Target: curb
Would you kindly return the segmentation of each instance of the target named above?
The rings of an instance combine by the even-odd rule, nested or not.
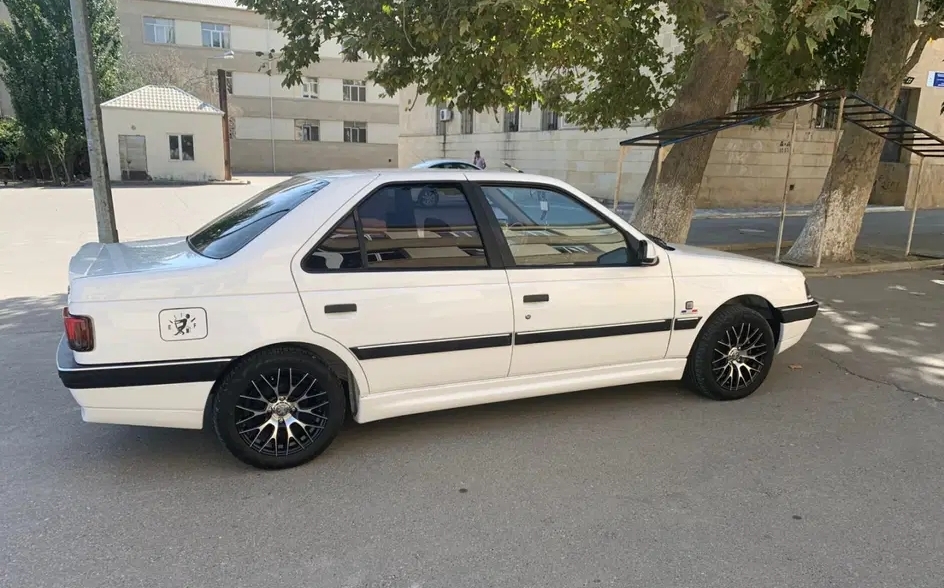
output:
[[[800,271],[805,275],[811,277],[838,277],[888,272],[931,268],[940,266],[944,268],[944,257],[929,255],[921,255],[930,258],[916,261],[882,262],[839,266],[825,268],[818,268],[787,265]],[[734,252],[762,248],[776,248],[776,242],[771,243],[749,243],[710,245],[701,246],[706,248],[721,251]],[[793,241],[782,241],[782,247],[785,249],[792,245]],[[870,248],[874,250],[882,248]]]
[[[878,263],[853,266],[839,266],[831,268],[799,268],[807,277],[837,277],[859,275],[908,270],[925,269],[944,266],[944,259],[930,259],[928,260]]]
[[[239,180],[201,181],[168,181],[155,180],[153,181],[129,181],[111,182],[112,186],[119,187],[187,187],[202,186],[225,185],[248,185],[252,182],[248,180]],[[90,182],[84,185],[91,185]]]
[[[732,252],[756,249],[765,248],[776,248],[777,244],[774,240],[771,242],[740,243],[709,245],[701,245],[693,244],[691,246],[708,248],[716,250]],[[781,243],[781,248],[784,252],[793,244],[794,240],[783,240]]]

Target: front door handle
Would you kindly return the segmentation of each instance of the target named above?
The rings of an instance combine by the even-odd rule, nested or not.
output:
[[[524,303],[528,303],[549,302],[549,294],[533,294],[531,295],[526,295],[522,298]]]
[[[332,305],[327,305],[324,307],[324,311],[326,314],[347,313],[353,313],[357,311],[357,304],[334,304]]]

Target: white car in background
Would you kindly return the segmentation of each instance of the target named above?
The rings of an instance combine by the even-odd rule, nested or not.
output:
[[[291,468],[315,458],[331,444],[349,411],[361,423],[415,413],[602,387],[663,380],[683,380],[699,393],[716,400],[736,400],[752,394],[766,378],[776,355],[800,341],[818,310],[801,272],[780,265],[716,251],[666,244],[645,236],[601,204],[562,181],[542,176],[485,171],[405,170],[319,172],[300,175],[271,187],[187,236],[116,244],[88,243],[70,261],[68,302],[57,360],[59,377],[80,406],[84,421],[200,429],[208,417],[222,442],[238,459],[259,468]],[[417,207],[411,192],[431,186],[460,205]]]
[[[452,169],[470,171],[482,171],[482,169],[476,165],[462,160],[452,159],[434,159],[423,161],[411,167],[414,169],[435,169],[439,170]],[[438,205],[442,195],[433,187],[427,187],[418,192],[416,200],[419,205],[426,207],[434,207]]]

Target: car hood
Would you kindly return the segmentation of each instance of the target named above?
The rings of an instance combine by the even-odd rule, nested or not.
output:
[[[674,250],[665,252],[671,262],[673,274],[680,276],[716,276],[720,275],[787,276],[802,276],[802,272],[796,269],[779,264],[724,251],[686,245],[671,244]]]
[[[184,236],[110,244],[88,243],[82,246],[72,258],[69,265],[69,282],[80,277],[92,277],[139,272],[175,269],[184,269],[212,264],[215,260],[204,257],[193,251],[188,244]]]

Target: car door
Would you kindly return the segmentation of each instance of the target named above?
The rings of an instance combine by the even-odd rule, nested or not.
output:
[[[491,183],[479,182],[483,194],[497,216],[507,250],[508,275],[515,316],[515,337],[510,376],[516,376],[663,360],[667,350],[675,307],[673,282],[669,264],[664,260],[656,265],[642,266],[637,259],[638,240],[577,197],[556,186],[500,182]]]
[[[512,307],[505,271],[491,263],[478,222],[486,214],[477,200],[474,213],[462,182],[384,182],[382,175],[352,211],[341,211],[335,225],[310,249],[300,252],[292,268],[312,330],[341,342],[358,358],[367,377],[370,394],[424,388],[505,377],[509,369],[513,323]],[[418,207],[410,194],[429,186],[450,197],[449,206]]]

